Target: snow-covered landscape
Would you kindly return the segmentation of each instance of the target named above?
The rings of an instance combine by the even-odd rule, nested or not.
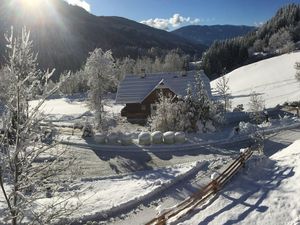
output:
[[[274,4],[272,11],[268,0],[245,2],[249,12],[237,4],[218,2],[217,8],[214,0],[205,3],[193,2],[188,6],[178,2],[167,3],[159,0],[141,4],[135,0],[130,4],[124,0],[119,10],[129,10],[127,14],[117,10],[113,0],[103,5],[103,15],[98,13],[99,2],[62,0],[2,0],[0,7],[0,224],[23,225],[92,225],[97,224],[120,225],[157,225],[161,224],[200,225],[262,224],[271,225],[300,225],[300,5],[289,1]],[[183,10],[194,13],[187,17],[176,12],[169,18],[159,18],[158,2],[162,11]],[[107,4],[114,7],[113,16],[106,16]],[[224,11],[232,16],[232,20],[223,15]],[[212,25],[216,24],[246,24],[242,25]],[[137,12],[142,12],[143,17],[137,17]],[[256,13],[250,12],[253,5]]]
[[[265,102],[265,107],[270,108],[274,107],[285,102],[290,102],[299,100],[300,93],[299,90],[299,83],[295,82],[295,73],[294,64],[300,60],[300,52],[293,52],[295,53],[286,54],[257,62],[237,69],[225,75],[225,77],[229,79],[228,85],[230,86],[232,97],[232,102],[233,106],[240,104],[244,104],[245,109],[249,107],[246,103],[248,103],[252,92],[256,92],[264,98]],[[214,80],[211,85],[214,89],[218,80]]]
[[[279,224],[296,225],[300,224],[299,186],[300,164],[299,166],[300,148],[300,139],[289,146],[277,152],[269,158],[265,157],[253,157],[248,163],[246,168],[238,174],[226,188],[219,193],[213,201],[209,201],[202,207],[197,209],[190,215],[182,221],[176,224],[187,224],[191,225],[196,224],[270,224]]]

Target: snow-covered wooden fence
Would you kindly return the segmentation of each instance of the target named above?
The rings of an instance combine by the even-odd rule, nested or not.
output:
[[[241,152],[240,156],[227,168],[218,176],[213,178],[211,182],[194,194],[179,204],[150,221],[145,225],[164,225],[168,222],[174,221],[178,220],[188,214],[197,207],[205,203],[209,198],[217,193],[230,179],[232,177],[238,172],[240,168],[244,166],[246,161],[252,156],[253,152],[250,148],[245,151]]]

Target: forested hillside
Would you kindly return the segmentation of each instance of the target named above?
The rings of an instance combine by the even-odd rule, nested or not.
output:
[[[211,79],[215,79],[225,72],[229,72],[238,67],[269,57],[289,52],[293,50],[297,47],[296,44],[300,39],[300,4],[290,4],[278,10],[275,16],[268,21],[256,31],[250,33],[244,37],[235,38],[222,41],[217,41],[208,49],[203,58],[203,65],[204,69]]]

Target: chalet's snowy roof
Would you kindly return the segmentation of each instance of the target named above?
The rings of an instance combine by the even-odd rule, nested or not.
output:
[[[140,103],[153,91],[162,83],[168,88],[176,94],[181,96],[185,96],[186,94],[187,85],[195,82],[195,76],[194,76],[197,72],[201,74],[201,78],[205,85],[208,95],[211,97],[210,81],[204,73],[205,72],[193,71],[187,72],[177,72],[163,73],[147,74],[143,77],[139,75],[126,75],[119,85],[117,94],[116,99],[116,103],[120,104],[133,103]]]

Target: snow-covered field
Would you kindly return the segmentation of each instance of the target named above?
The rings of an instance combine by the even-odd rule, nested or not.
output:
[[[274,107],[278,104],[282,104],[287,101],[300,101],[300,83],[296,81],[295,76],[296,71],[294,67],[295,63],[300,61],[300,52],[293,52],[295,53],[286,54],[257,62],[237,69],[227,74],[226,77],[229,78],[229,85],[232,95],[232,106],[234,107],[239,104],[243,104],[246,109],[248,108],[249,99],[249,95],[254,91],[263,97],[267,108]],[[216,87],[217,79],[211,82],[212,89]]]
[[[196,225],[242,224],[284,225],[300,225],[300,219],[300,139],[288,147],[278,152],[269,158],[265,157],[254,157],[249,163],[246,170],[243,171],[237,176],[225,188],[214,201],[208,203],[203,208],[199,208],[194,211],[192,215],[180,222],[178,224]]]
[[[49,117],[48,119],[55,120],[65,121],[72,120],[90,113],[90,110],[87,104],[87,103],[86,99],[82,98],[73,99],[65,98],[55,98],[57,99],[52,99],[46,100],[44,104],[40,108],[43,113]],[[114,104],[114,100],[115,99],[111,98],[105,101],[105,103],[104,110],[109,114],[117,114],[121,112],[121,109],[125,106],[121,105],[118,105]],[[36,100],[30,102],[31,107],[35,107],[39,102],[40,101]]]
[[[74,193],[74,197],[68,199],[68,202],[72,202],[75,206],[77,204],[82,204],[78,211],[73,214],[72,217],[78,219],[86,219],[93,218],[96,216],[105,217],[106,214],[114,213],[120,210],[125,209],[132,204],[135,204],[150,197],[154,194],[163,190],[168,187],[185,178],[192,173],[195,172],[205,165],[205,162],[192,162],[194,163],[189,163],[148,171],[141,171],[126,175],[113,176],[109,177],[89,178],[82,179],[80,182],[75,182],[74,186],[76,186],[72,192]],[[0,192],[0,224],[1,222],[1,212],[5,206],[6,207],[3,195]],[[39,199],[38,204],[45,204],[52,201],[52,198]],[[68,190],[68,196],[73,195]]]

